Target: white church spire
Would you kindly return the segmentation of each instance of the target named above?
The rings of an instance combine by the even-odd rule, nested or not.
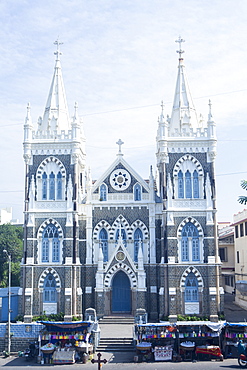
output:
[[[39,122],[39,130],[44,131],[52,131],[56,130],[59,131],[63,130],[68,131],[70,128],[70,122],[68,109],[64,86],[61,69],[60,56],[61,55],[60,48],[61,43],[58,39],[53,43],[57,46],[57,50],[53,53],[56,55],[56,60],[54,72],[50,89],[44,113],[43,120]]]
[[[185,41],[179,36],[178,40],[175,41],[179,43],[179,50],[177,51],[179,54],[179,59],[178,72],[175,93],[170,123],[170,130],[171,134],[178,130],[180,133],[184,128],[186,131],[191,128],[198,128],[198,121],[196,111],[194,106],[189,88],[182,56],[184,52],[181,48],[181,44]]]

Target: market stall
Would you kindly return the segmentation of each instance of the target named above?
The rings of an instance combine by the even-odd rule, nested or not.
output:
[[[192,361],[195,359],[199,360],[222,359],[223,357],[221,351],[221,332],[225,322],[195,321],[181,321],[173,323],[168,322],[141,324],[135,325],[134,332],[134,340],[136,340],[138,351],[138,344],[148,343],[152,346],[153,359],[156,361]],[[143,360],[145,360],[145,356],[143,356]]]
[[[223,358],[221,351],[221,332],[226,322],[216,322],[218,323],[207,321],[181,321],[176,323],[178,333],[179,343],[179,352],[181,356],[184,361],[197,359],[198,360],[210,360],[213,358],[222,360]]]
[[[76,361],[84,361],[86,355],[94,352],[94,336],[92,335],[93,331],[99,332],[98,329],[98,323],[91,321],[65,322],[52,322],[42,321],[42,323],[45,327],[41,334],[40,343],[40,354],[44,363],[63,364],[73,363]]]
[[[144,352],[145,347],[144,344],[148,345],[150,352],[154,355],[150,357],[156,361],[167,361],[172,360],[174,354],[176,356],[176,348],[174,348],[176,339],[176,327],[168,322],[164,323],[157,323],[141,324],[135,325],[134,330],[134,340],[136,340],[137,346],[136,344],[137,354],[139,357],[139,361],[145,361],[147,357],[149,358],[148,354]],[[142,348],[142,352],[140,352],[140,348]]]
[[[238,356],[238,350],[237,346],[240,339],[241,340],[245,343],[247,343],[247,323],[245,322],[231,323],[227,322],[225,325],[223,332],[222,350],[225,358],[237,358]]]

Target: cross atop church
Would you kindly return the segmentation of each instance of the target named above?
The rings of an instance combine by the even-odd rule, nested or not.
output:
[[[60,52],[60,45],[64,44],[63,43],[59,41],[59,36],[56,41],[55,40],[54,45],[57,45],[57,50],[53,53],[57,56],[57,60],[59,60],[59,55],[63,54]]]
[[[115,143],[119,146],[119,150],[117,155],[123,155],[121,151],[121,146],[125,143],[120,139]]]
[[[177,53],[179,53],[179,59],[182,59],[182,53],[183,53],[185,52],[181,49],[181,45],[183,41],[184,42],[186,41],[180,37],[182,36],[179,36],[178,40],[175,40],[175,42],[179,43],[179,50],[177,50]]]

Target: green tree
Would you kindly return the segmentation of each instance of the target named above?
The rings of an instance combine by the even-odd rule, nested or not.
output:
[[[241,204],[246,205],[247,203],[247,196],[239,196],[238,201]],[[246,190],[247,190],[247,182],[246,180],[242,180],[240,184],[243,189]]]
[[[20,264],[22,256],[23,244],[23,229],[21,226],[17,226],[9,224],[0,225],[0,287],[8,287],[8,259],[6,253],[2,252],[4,250],[8,251],[6,252],[11,255],[11,271],[12,269],[11,278],[11,286],[20,286]]]

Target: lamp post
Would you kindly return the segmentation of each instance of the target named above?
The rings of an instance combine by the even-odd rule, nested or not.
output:
[[[3,252],[6,253],[6,254],[8,258],[9,271],[8,288],[8,353],[10,356],[11,344],[11,335],[10,331],[11,315],[11,256],[12,255],[8,254],[7,250],[4,249]]]

